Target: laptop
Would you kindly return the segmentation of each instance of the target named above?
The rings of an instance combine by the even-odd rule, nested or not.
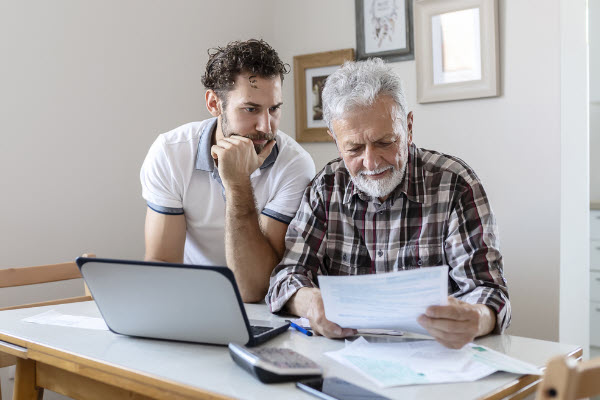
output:
[[[262,343],[288,329],[289,323],[262,321],[249,321],[232,271],[226,267],[220,267],[137,261],[78,257],[76,262],[87,285],[109,329],[115,333],[133,336],[222,345],[227,345],[231,342],[252,346]]]

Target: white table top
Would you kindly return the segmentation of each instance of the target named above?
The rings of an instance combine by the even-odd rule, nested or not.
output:
[[[64,314],[99,317],[99,311],[93,301],[0,312],[0,333],[26,341],[32,342],[90,359],[119,366],[236,398],[247,399],[283,398],[287,400],[315,398],[295,388],[293,383],[274,384],[264,385],[233,362],[226,347],[134,338],[103,331],[22,322],[21,319],[50,310],[55,310]],[[472,399],[481,397],[516,379],[517,375],[499,372],[476,382],[464,383],[407,386],[382,389],[372,384],[359,374],[327,357],[323,353],[344,348],[344,341],[315,336],[309,337],[293,330],[289,331],[261,345],[290,348],[310,358],[323,367],[325,376],[336,376],[393,399]],[[552,356],[576,351],[577,346],[506,335],[493,335],[476,340],[481,344],[536,365],[542,366]],[[270,314],[264,304],[246,304],[249,319],[276,320],[282,317]],[[398,341],[405,340],[401,337],[389,337],[382,340]]]

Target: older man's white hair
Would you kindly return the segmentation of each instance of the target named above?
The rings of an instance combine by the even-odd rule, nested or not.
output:
[[[341,119],[349,112],[358,107],[370,106],[381,96],[387,95],[393,98],[395,103],[394,122],[394,132],[399,135],[406,135],[407,129],[407,110],[405,97],[400,78],[379,57],[365,61],[345,62],[343,66],[328,77],[322,93],[323,107],[323,118],[330,131],[335,135],[333,128],[333,121]]]

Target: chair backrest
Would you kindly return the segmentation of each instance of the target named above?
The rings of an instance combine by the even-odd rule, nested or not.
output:
[[[548,363],[541,382],[536,393],[536,400],[574,400],[589,397],[600,394],[600,358],[596,358],[588,361],[578,362],[575,359],[559,356],[551,359]]]
[[[83,278],[75,261],[66,263],[6,269],[0,270],[0,288],[14,287],[46,283],[62,281]],[[0,308],[0,311],[14,309],[34,307],[92,300],[91,294],[84,283],[85,296],[73,297],[33,303],[16,305]],[[96,257],[92,254],[84,254],[85,257]]]
[[[37,266],[5,269],[0,270],[0,289],[4,288],[24,286],[77,279],[83,278],[75,261],[66,263]],[[93,299],[87,287],[84,282],[85,295],[76,297],[65,298],[47,301],[26,304],[16,305],[0,308],[0,311],[15,309],[34,307],[92,300]],[[0,352],[0,368],[14,366],[17,362],[17,356],[9,353]],[[84,254],[83,257],[95,257],[95,254]],[[0,390],[0,400],[2,400],[1,388]]]

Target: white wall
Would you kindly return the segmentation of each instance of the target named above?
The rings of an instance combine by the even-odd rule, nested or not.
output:
[[[206,49],[235,39],[261,35],[270,22],[267,8],[233,0],[215,2],[187,1],[78,1],[59,0],[55,1],[0,1],[0,130],[2,141],[0,148],[0,170],[2,185],[0,200],[0,266],[21,266],[70,260],[88,250],[105,257],[143,258],[143,228],[145,205],[141,195],[138,173],[145,154],[156,136],[183,123],[207,117],[201,78],[207,58]]]
[[[12,266],[61,261],[91,250],[102,256],[140,258],[143,253],[143,218],[145,210],[137,176],[142,159],[156,135],[185,122],[206,117],[200,80],[206,59],[206,48],[238,38],[265,37],[291,66],[293,55],[355,47],[354,3],[348,0],[266,1],[250,3],[231,0],[215,3],[192,1],[75,2],[65,0],[50,2],[0,2],[0,113],[0,130],[3,140],[0,156],[4,197],[0,197],[0,266]],[[466,160],[483,180],[500,226],[506,274],[514,310],[512,334],[555,340],[559,334],[559,305],[561,182],[561,105],[560,0],[500,0],[500,36],[502,95],[495,98],[420,105],[416,103],[416,76],[414,60],[392,65],[403,77],[410,107],[415,113],[415,142],[420,146],[454,154]],[[284,111],[281,129],[294,136],[293,74],[284,83]],[[334,144],[305,144],[320,168],[337,154]]]
[[[590,91],[590,196],[590,201],[600,203],[600,0],[588,0],[589,4],[589,69]]]

